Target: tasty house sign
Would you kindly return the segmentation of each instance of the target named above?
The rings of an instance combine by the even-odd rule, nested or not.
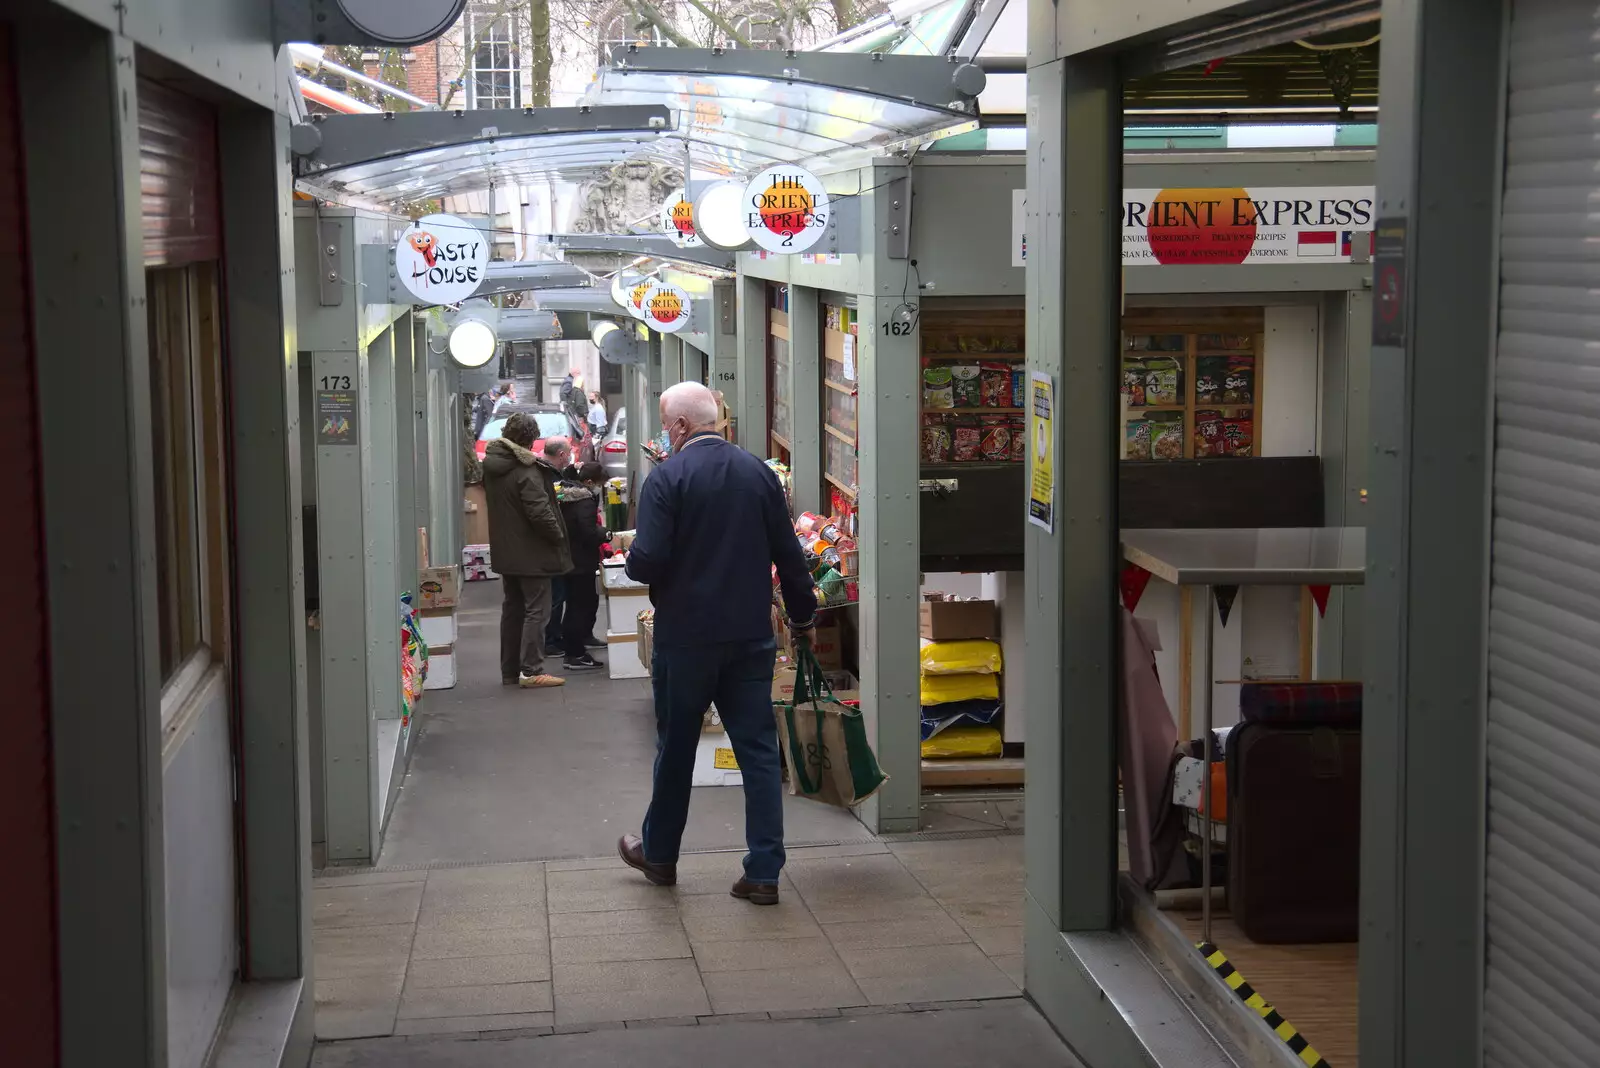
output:
[[[1224,265],[1258,263],[1349,262],[1356,251],[1370,255],[1374,214],[1374,187],[1271,187],[1263,188],[1183,188],[1123,191],[1123,262],[1127,265]]]

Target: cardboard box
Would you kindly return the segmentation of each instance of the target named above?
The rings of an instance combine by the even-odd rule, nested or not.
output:
[[[698,743],[691,783],[694,787],[717,786],[742,786],[742,772],[738,769],[737,760],[725,735],[719,732],[714,734],[703,734]]]
[[[436,650],[431,649],[428,664],[428,673],[424,683],[424,691],[453,688],[456,684],[456,665],[453,647],[446,646]]]
[[[840,624],[836,622],[817,623],[812,636],[812,651],[819,663],[825,671],[839,671],[844,669],[844,659],[843,638]]]
[[[638,639],[637,641],[638,657],[641,663],[648,671],[653,663],[653,620],[648,618],[639,618],[636,623]]]
[[[606,651],[608,674],[611,679],[641,679],[650,677],[650,673],[640,659],[637,633],[620,635],[611,633],[607,638],[608,644]]]
[[[464,492],[462,526],[461,533],[466,544],[483,543],[489,540],[485,487],[481,483],[465,485]]]
[[[457,635],[457,622],[454,608],[441,610],[430,610],[419,613],[419,623],[423,639],[431,649],[436,647],[453,646]]]
[[[485,565],[474,565],[465,568],[465,581],[475,581],[498,580],[500,576],[489,567]]]
[[[978,639],[998,639],[1000,635],[996,602],[985,601],[925,601],[920,604],[920,637],[935,641],[952,641]]]
[[[461,576],[460,568],[455,566],[422,569],[419,573],[417,607],[422,611],[455,607],[459,604]]]
[[[469,543],[464,546],[462,552],[462,564],[470,566],[475,565],[492,566],[490,544],[486,543]]]
[[[825,673],[826,680],[836,699],[842,702],[859,701],[858,681],[854,675],[847,671],[830,671]],[[781,667],[774,677],[771,693],[773,704],[787,704],[793,702],[796,677],[796,669],[792,667]]]

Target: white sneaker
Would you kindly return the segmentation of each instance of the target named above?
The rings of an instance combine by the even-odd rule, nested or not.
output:
[[[532,676],[524,674],[519,677],[519,686],[523,688],[546,688],[564,686],[566,680],[561,677],[543,673]]]

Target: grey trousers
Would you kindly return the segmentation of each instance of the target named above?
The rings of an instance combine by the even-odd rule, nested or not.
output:
[[[544,673],[545,651],[545,630],[551,613],[552,597],[552,579],[545,577],[502,575],[503,597],[501,628],[501,672],[503,680],[517,679],[519,675],[534,676]]]

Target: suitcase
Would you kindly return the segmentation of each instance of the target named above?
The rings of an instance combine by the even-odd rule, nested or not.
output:
[[[1233,920],[1247,937],[1260,943],[1316,943],[1357,941],[1359,929],[1360,796],[1361,729],[1346,717],[1340,722],[1245,722],[1233,730],[1227,746],[1228,784],[1228,904]]]

